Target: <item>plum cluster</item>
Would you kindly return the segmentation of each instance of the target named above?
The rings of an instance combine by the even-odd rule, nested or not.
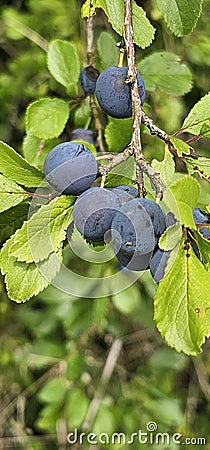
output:
[[[158,242],[159,238],[166,228],[166,218],[162,208],[153,201],[149,199],[139,198],[137,189],[132,186],[121,185],[109,189],[107,188],[93,187],[82,193],[76,200],[73,210],[73,218],[75,226],[80,233],[89,243],[96,244],[103,244],[109,242],[111,238],[115,255],[122,266],[134,271],[142,271],[150,268],[150,264],[158,248]]]
[[[139,271],[149,269],[154,279],[158,283],[163,278],[170,253],[159,248],[158,243],[160,237],[168,227],[176,223],[174,216],[170,212],[166,215],[158,204],[147,198],[139,198],[137,189],[133,186],[121,185],[110,188],[91,187],[98,174],[97,162],[92,152],[83,144],[75,140],[56,145],[47,155],[44,166],[44,171],[47,181],[60,193],[78,195],[73,210],[73,222],[80,234],[85,238],[87,242],[96,245],[107,244],[111,239],[114,252],[120,264],[130,270]],[[193,215],[199,231],[205,238],[210,239],[210,233],[209,229],[210,219],[208,214],[198,208],[194,208]],[[71,136],[78,139],[86,139],[86,142],[93,143],[95,138],[90,130],[75,129]],[[191,236],[187,245],[191,246],[197,257],[200,258],[200,253],[195,241]],[[73,229],[71,226],[71,235]]]
[[[140,271],[149,268],[150,261],[155,250],[160,236],[166,228],[166,223],[164,214],[161,208],[153,201],[148,199],[138,198],[138,193],[137,189],[131,186],[121,185],[116,187],[108,189],[108,188],[93,187],[82,193],[76,200],[73,210],[73,216],[74,224],[81,235],[85,238],[88,243],[97,244],[103,244],[112,240],[112,243],[115,255],[122,266],[132,270]]]
[[[97,162],[93,153],[80,141],[85,141],[90,144],[95,144],[96,137],[93,131],[80,128],[72,131],[71,136],[72,140],[57,145],[49,152],[45,160],[44,169],[46,180],[60,193],[69,194],[78,196],[73,209],[73,221],[77,229],[87,242],[96,245],[107,244],[111,239],[114,252],[120,264],[130,270],[139,271],[149,269],[154,279],[158,283],[163,278],[168,260],[171,252],[160,249],[158,245],[159,239],[166,229],[176,223],[175,216],[171,213],[165,214],[160,206],[152,200],[138,197],[138,190],[133,186],[121,185],[110,188],[91,187],[98,174]],[[210,240],[210,215],[198,208],[194,208],[193,216],[199,231],[205,238]],[[200,259],[199,249],[193,236],[189,235],[186,245],[186,250],[192,248],[196,256]]]
[[[171,251],[165,251],[159,248],[158,243],[160,237],[166,229],[176,223],[174,215],[170,212],[165,215],[161,207],[152,200],[145,198],[139,198],[137,189],[133,186],[122,185],[111,188],[107,188],[93,187],[82,193],[76,200],[73,211],[73,216],[74,224],[81,235],[85,238],[88,243],[97,244],[101,244],[108,243],[111,239],[114,252],[121,266],[134,271],[141,271],[149,269],[154,280],[159,283],[164,276],[167,264]],[[200,253],[195,241],[190,235],[186,243],[186,250],[192,249],[197,257],[200,259]],[[199,223],[210,223],[209,216],[197,208],[195,208],[193,213],[197,221],[199,212]],[[205,237],[210,239],[210,233],[206,233],[207,228],[205,228]]]

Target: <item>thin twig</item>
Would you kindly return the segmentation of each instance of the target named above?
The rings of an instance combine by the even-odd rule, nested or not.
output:
[[[46,199],[50,201],[55,198],[60,196],[60,194],[55,192],[53,193],[43,194],[35,193],[27,191],[24,192],[30,197],[33,198],[41,198]]]
[[[98,387],[91,402],[84,421],[82,425],[82,431],[86,431],[90,430],[94,421],[99,408],[101,402],[103,398],[106,387],[109,382],[115,367],[118,358],[122,348],[123,343],[121,339],[116,339],[113,343],[110,350],[104,367]]]
[[[195,142],[201,139],[202,138],[204,137],[200,135],[196,136],[194,136],[187,140],[186,143],[189,144],[193,142]]]
[[[91,113],[94,120],[95,125],[95,129],[99,132],[98,133],[97,141],[99,149],[100,152],[105,154],[105,151],[103,143],[102,125],[100,120],[99,117],[99,113],[98,108],[95,102],[94,96],[92,95],[90,95],[90,103]]]
[[[9,15],[6,21],[6,24],[17,31],[21,34],[26,37],[33,42],[38,46],[44,51],[47,52],[49,47],[48,42],[38,33],[26,25]]]
[[[113,154],[109,153],[105,153],[107,154],[99,155],[95,156],[95,158],[97,161],[106,159],[108,160],[112,160],[116,155],[116,153]]]
[[[131,146],[127,146],[126,149],[119,153],[113,156],[112,160],[105,165],[99,167],[99,171],[101,174],[101,175],[106,177],[109,172],[115,167],[119,164],[127,160],[132,154],[133,156],[133,150]]]
[[[119,48],[119,53],[117,66],[120,67],[124,66],[123,65],[124,55],[126,51],[125,42],[123,36],[121,40],[121,41],[115,45]]]
[[[142,111],[142,122],[150,131],[151,135],[155,135],[162,140],[167,143],[170,142],[170,136],[164,131],[155,125],[152,119],[147,116],[143,110]]]
[[[95,124],[95,128],[98,132],[97,143],[98,143],[99,151],[103,153],[105,153],[105,151],[103,143],[102,126],[101,122],[99,118],[99,114],[97,106],[93,95],[90,95],[89,97],[91,113],[93,119]],[[94,62],[94,55],[95,51],[94,40],[94,18],[92,15],[87,21],[87,62],[88,66],[93,66]]]
[[[93,20],[93,16],[91,16],[87,21],[87,58],[88,66],[89,66],[93,65],[94,55],[95,48],[94,47],[94,33]]]
[[[16,408],[18,399],[20,396],[24,396],[26,400],[27,399],[30,398],[38,389],[40,386],[50,378],[54,376],[57,376],[61,374],[65,371],[66,367],[66,365],[65,361],[58,361],[57,363],[46,372],[39,378],[36,380],[19,394],[1,411],[1,423],[5,420],[13,413]]]
[[[128,69],[127,82],[131,84],[131,88],[132,106],[133,118],[132,139],[131,144],[136,162],[136,180],[138,185],[139,195],[144,196],[143,176],[141,172],[141,168],[138,162],[142,157],[142,149],[140,132],[141,118],[142,111],[141,108],[141,102],[139,90],[137,80],[137,71],[135,58],[134,39],[133,29],[132,22],[132,0],[124,0],[124,37],[125,45],[127,52]]]
[[[165,186],[162,181],[158,172],[156,172],[146,160],[143,155],[141,142],[140,127],[143,115],[140,96],[137,79],[137,71],[135,59],[134,38],[132,23],[132,0],[124,0],[124,38],[127,51],[128,69],[128,74],[127,81],[131,83],[132,106],[133,116],[133,128],[131,146],[133,149],[134,156],[136,161],[136,181],[138,185],[139,197],[145,196],[145,192],[143,180],[143,173],[147,174],[152,184],[156,191],[156,197],[158,201],[162,198],[163,192],[165,190]],[[161,135],[164,133],[161,129]],[[144,121],[146,118],[144,114]],[[166,139],[166,132],[165,137]]]
[[[201,358],[202,357],[197,356],[196,358],[192,358],[195,370],[198,380],[200,388],[204,395],[207,401],[210,402],[210,385],[207,372],[204,364]]]
[[[169,150],[173,155],[178,157],[178,156],[177,151],[174,147],[173,143],[171,141],[171,136],[154,124],[153,120],[147,116],[143,110],[142,111],[142,122],[149,130],[152,136],[153,135],[154,135],[165,142],[168,146]],[[190,153],[188,154],[183,153],[183,160],[185,156],[186,156],[190,157],[194,159],[197,159],[201,156],[197,154],[190,150]],[[192,142],[196,141],[202,136],[195,136],[187,141],[186,140],[186,144],[188,144]],[[179,131],[172,136],[175,136],[181,134],[179,129]],[[180,158],[182,159],[182,157],[179,157]]]

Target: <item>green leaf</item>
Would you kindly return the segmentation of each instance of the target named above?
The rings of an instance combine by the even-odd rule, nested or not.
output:
[[[179,243],[180,243],[182,235],[182,229],[179,223],[177,223],[173,225],[167,228],[167,229],[161,236],[159,240],[158,245],[161,249],[166,250],[173,250],[175,246]]]
[[[59,140],[57,139],[44,140],[30,134],[29,134],[24,137],[22,149],[24,157],[26,158],[28,162],[32,163],[34,166],[42,169],[43,168],[45,159],[48,153],[52,148],[58,144],[59,144]]]
[[[49,404],[53,403],[58,404],[62,404],[64,400],[66,393],[66,388],[64,382],[61,378],[53,378],[49,380],[48,380],[39,392],[38,395],[39,400],[44,403],[49,403]]]
[[[168,1],[162,0],[156,0],[159,8],[171,32],[175,34],[175,36],[181,36],[186,35],[192,32],[196,25],[201,13],[202,9],[202,4],[203,0],[191,0],[190,2],[185,0],[172,0]]]
[[[100,62],[103,68],[116,65],[118,57],[119,51],[116,46],[116,42],[112,35],[106,31],[102,31],[102,32],[99,37],[97,43],[97,47],[100,59]]]
[[[141,301],[141,295],[139,289],[134,285],[132,285],[132,286],[119,293],[112,296],[112,301],[114,305],[118,310],[124,314],[137,314]]]
[[[182,95],[190,91],[192,87],[192,75],[189,69],[181,60],[178,55],[168,52],[156,52],[145,58],[141,60],[141,63],[137,64],[137,68],[143,77],[147,90],[154,91],[158,88],[167,94],[173,95],[175,96]]]
[[[191,149],[191,148],[187,143],[180,139],[175,137],[171,137],[170,140],[177,152],[177,154],[180,158],[183,154],[189,154]]]
[[[69,222],[69,216],[74,199],[74,197],[63,195],[53,200],[48,204],[43,206],[35,213],[32,216],[28,221],[24,222],[23,226],[18,230],[16,232],[13,239],[13,243],[10,248],[10,256],[14,256],[19,261],[29,263],[42,261],[48,257],[50,253],[55,252],[59,249],[62,242],[66,236],[66,229]]]
[[[200,352],[200,348],[204,341],[210,330],[209,304],[209,292],[210,276],[194,253],[192,249],[190,251],[190,256],[187,257],[184,248],[184,243],[183,241],[178,254],[171,269],[159,284],[155,297],[154,306],[154,317],[158,328],[161,334],[169,345],[179,351],[183,351],[184,353],[194,355]]]
[[[59,136],[62,132],[64,128],[69,117],[69,106],[67,102],[58,98],[47,98],[47,97],[35,101],[28,106],[26,113],[26,128],[27,132],[39,138],[44,139],[51,139]]]
[[[27,193],[23,190],[23,188],[18,185],[14,182],[0,174],[0,213],[9,209],[14,206],[15,206],[23,201],[24,199],[28,198],[28,197]]]
[[[79,427],[82,423],[85,417],[89,403],[87,396],[85,395],[85,391],[76,387],[74,389],[70,391],[67,401],[67,406],[66,404],[67,412],[67,417],[69,417],[69,422],[68,424],[71,429],[75,427]]]
[[[93,0],[86,0],[82,6],[81,11],[81,18],[84,19],[89,19],[95,12],[95,1]]]
[[[190,111],[187,117],[186,117],[182,126],[182,131],[190,133],[196,135],[202,135],[208,138],[210,138],[210,93],[209,93],[200,99],[194,106]]]
[[[29,207],[29,203],[27,202],[22,202],[16,206],[12,207],[8,210],[1,213],[0,216],[0,235],[3,230],[7,228],[11,228],[13,232],[15,231],[22,226],[23,221],[27,219]]]
[[[129,185],[133,186],[132,180],[131,178],[120,175],[119,175],[112,173],[110,175],[109,173],[106,179],[105,186],[107,188],[109,188],[125,184],[125,185]]]
[[[43,173],[34,167],[30,164],[12,148],[0,140],[0,173],[14,181],[18,183],[27,187],[35,187],[39,186],[42,181],[44,177]]]
[[[189,227],[193,230],[197,230],[193,219],[192,210],[197,203],[200,192],[200,187],[197,181],[189,175],[187,175],[182,178],[178,180],[175,184],[171,186],[171,191],[174,196],[177,205],[179,210],[180,218],[180,222],[187,227]]]
[[[47,432],[52,433],[56,432],[56,428],[58,420],[58,417],[60,413],[60,405],[54,404],[49,404],[48,406],[42,407],[37,419],[35,422],[36,429],[37,428],[43,432]]]
[[[206,268],[208,269],[210,265],[210,241],[204,238],[198,230],[196,233],[194,233],[196,240],[196,244],[197,244],[202,256],[202,261]]]
[[[78,81],[80,70],[80,64],[76,48],[72,43],[63,40],[57,39],[51,42],[49,46],[48,54],[47,59],[48,68],[54,78],[60,83],[67,88],[72,84],[76,84]]]
[[[195,160],[194,158],[186,157],[185,160],[189,174],[190,173],[198,172],[199,174],[202,178],[206,178],[208,181],[210,178],[210,158],[203,157],[199,157],[199,158]]]
[[[125,161],[117,165],[107,176],[105,186],[107,187],[111,187],[123,184],[133,185],[132,180],[134,179],[135,175],[135,165],[134,158],[129,156],[128,160]]]
[[[173,157],[171,153],[169,152],[167,147],[165,147],[165,152],[164,159],[161,161],[159,161],[155,159],[153,159],[152,163],[152,167],[158,172],[159,172],[163,181],[168,185],[170,185],[172,182],[175,171],[175,165]]]
[[[140,47],[144,49],[149,46],[152,42],[154,38],[155,30],[147,18],[144,10],[136,4],[134,0],[132,2],[133,23],[134,37],[134,42]],[[114,30],[121,36],[123,36],[124,24],[124,8],[122,0],[96,0],[95,6],[103,9],[109,20]]]
[[[9,298],[19,303],[27,301],[33,296],[37,295],[49,285],[60,269],[60,264],[61,254],[52,253],[47,259],[37,264],[34,263],[28,264],[22,262],[18,262],[14,257],[9,255],[10,248],[13,242],[14,235],[9,239],[8,239],[2,248],[0,254],[0,266],[2,274],[5,275],[5,281]]]
[[[89,104],[87,104],[84,100],[81,105],[76,109],[74,116],[74,122],[75,128],[86,128],[86,124],[88,123],[91,116],[91,112]]]
[[[105,139],[108,146],[109,151],[114,152],[119,152],[125,148],[130,143],[132,136],[132,118],[127,118],[129,119],[109,119],[109,122],[105,130]]]

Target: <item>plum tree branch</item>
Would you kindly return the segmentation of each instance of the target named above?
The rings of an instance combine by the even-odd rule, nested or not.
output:
[[[87,21],[87,60],[88,66],[93,66],[94,62],[94,55],[95,51],[94,40],[94,19],[92,15]],[[99,118],[98,109],[94,99],[94,95],[90,95],[90,106],[92,117],[94,121],[96,130],[98,131],[98,140],[97,138],[99,148],[102,153],[104,153],[103,139],[102,134],[102,126]]]
[[[142,111],[142,122],[150,131],[151,135],[155,135],[165,142],[167,143],[170,142],[170,136],[164,131],[155,125],[152,119],[147,116],[143,110]]]
[[[142,122],[149,130],[151,134],[156,136],[165,142],[168,146],[169,150],[174,156],[178,156],[176,149],[175,149],[173,144],[171,141],[171,136],[154,124],[153,120],[147,116],[143,110],[142,111]],[[187,141],[185,142],[188,144],[197,140],[202,136],[195,136]],[[191,151],[190,150],[190,154],[188,156],[192,157],[194,159],[198,159],[199,155]],[[178,133],[174,133],[174,136],[176,136],[180,133],[176,132]],[[183,156],[185,155],[184,153]]]
[[[94,33],[93,20],[93,16],[91,16],[87,21],[87,59],[88,65],[93,65],[94,53],[95,49],[94,44]]]
[[[138,185],[139,195],[144,196],[143,175],[141,172],[141,168],[138,162],[142,157],[142,150],[140,130],[141,120],[141,103],[137,80],[137,73],[135,57],[134,40],[133,28],[132,23],[132,0],[124,0],[124,37],[125,45],[127,52],[128,70],[127,81],[131,86],[132,107],[133,115],[133,121],[132,138],[131,145],[136,162],[136,180]]]
[[[162,198],[163,191],[165,190],[165,186],[160,178],[160,176],[150,165],[143,156],[140,131],[140,127],[143,115],[143,112],[141,106],[141,101],[137,78],[137,71],[135,58],[134,37],[132,22],[132,0],[124,0],[124,39],[127,52],[128,70],[127,82],[131,85],[132,106],[133,116],[133,125],[131,145],[136,163],[136,181],[138,185],[139,196],[145,196],[143,173],[147,174],[150,179],[152,184],[156,191],[156,197],[158,200]]]

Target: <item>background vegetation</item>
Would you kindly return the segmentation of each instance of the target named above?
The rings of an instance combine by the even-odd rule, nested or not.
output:
[[[1,363],[0,384],[1,403],[0,430],[0,448],[41,449],[64,449],[70,447],[66,442],[66,435],[75,427],[81,429],[90,418],[90,428],[94,433],[122,431],[129,434],[141,429],[145,432],[148,421],[156,421],[159,431],[197,437],[204,436],[210,443],[210,389],[209,380],[210,372],[209,341],[204,345],[202,354],[192,358],[168,348],[158,333],[153,321],[153,298],[156,287],[149,273],[145,273],[136,284],[120,294],[104,299],[78,299],[65,294],[50,286],[41,294],[28,303],[19,305],[8,300],[2,281],[0,288],[1,301],[0,305],[1,315],[0,359]],[[86,23],[80,19],[80,7],[82,2],[74,0],[16,0],[1,1],[0,10],[0,137],[26,157],[33,164],[42,167],[46,152],[57,142],[57,138],[47,144],[39,159],[25,142],[25,110],[30,102],[43,96],[67,98],[66,90],[52,78],[47,66],[46,51],[49,42],[56,38],[68,40],[76,45],[82,69],[86,64]],[[136,2],[145,8],[149,19],[156,29],[156,38],[152,46],[144,50],[137,49],[137,64],[142,69],[142,59],[157,51],[165,50],[176,54],[191,72],[185,94],[180,96],[172,95],[173,85],[168,93],[147,79],[148,90],[145,109],[155,122],[168,133],[173,133],[181,127],[184,118],[192,107],[209,89],[210,43],[209,27],[210,1],[204,1],[203,12],[196,28],[192,34],[179,38],[172,35],[161,17],[155,1]],[[97,41],[95,63],[99,71],[116,62],[117,50],[112,42],[118,42],[119,37],[111,28],[104,14],[100,12],[95,20],[95,37]],[[87,101],[74,107],[60,140],[67,140],[72,128],[86,126],[90,112]],[[144,134],[143,143],[147,157],[160,159],[163,155],[163,144]],[[209,156],[209,143],[204,138],[194,146],[205,156]],[[69,251],[66,263],[78,268],[82,272],[86,270],[85,262],[81,268],[76,258]],[[90,401],[98,395],[98,411],[90,415]],[[209,188],[203,180],[205,196],[199,201],[204,204],[209,203]],[[103,447],[116,450],[120,445],[110,444]],[[2,244],[9,235],[8,230],[1,235]],[[114,357],[122,345],[118,361],[114,365]],[[110,371],[106,380],[103,370],[104,366]],[[184,171],[185,167],[177,163],[177,171]],[[141,448],[138,443],[132,445],[133,450]],[[160,444],[152,448],[169,448]],[[68,96],[74,96],[73,87]]]

